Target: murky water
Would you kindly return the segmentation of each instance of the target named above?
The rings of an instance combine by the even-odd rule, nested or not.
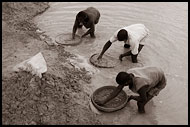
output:
[[[123,110],[109,114],[105,113],[98,115],[105,124],[173,124],[187,124],[188,120],[188,73],[188,17],[188,3],[156,2],[149,3],[143,2],[136,3],[134,2],[120,2],[116,3],[108,2],[65,2],[61,3],[50,3],[51,7],[44,13],[36,18],[35,20],[39,27],[43,30],[53,39],[59,34],[64,33],[71,33],[76,14],[80,11],[90,6],[97,8],[101,14],[100,21],[96,26],[95,39],[91,39],[88,35],[79,46],[71,47],[67,47],[66,49],[71,52],[78,55],[80,60],[78,65],[87,67],[87,69],[94,73],[92,82],[89,86],[92,91],[104,85],[116,85],[115,78],[119,71],[124,71],[130,68],[140,66],[145,66],[149,65],[161,67],[165,71],[167,79],[167,86],[161,93],[145,106],[146,114],[142,115],[138,114],[137,110],[136,101],[131,101]],[[114,57],[117,62],[117,66],[112,69],[102,69],[94,67],[90,64],[88,60],[92,54],[101,52],[103,46],[118,28],[137,23],[143,23],[150,31],[150,36],[146,39],[147,45],[142,50],[138,57],[139,64],[132,64],[130,57],[123,60],[123,62],[119,62],[118,58],[120,54],[124,52],[123,43],[116,43],[111,46],[106,53]],[[80,34],[84,33],[87,30],[84,28],[77,33]],[[125,90],[128,94],[133,94],[126,87]]]

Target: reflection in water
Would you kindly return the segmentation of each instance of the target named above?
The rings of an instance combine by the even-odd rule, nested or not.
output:
[[[100,11],[101,15],[99,22],[96,26],[96,30],[95,32],[96,38],[92,39],[88,36],[86,36],[81,44],[73,47],[66,47],[66,50],[83,57],[79,57],[87,64],[90,64],[88,60],[93,53],[98,53],[102,50],[103,46],[117,29],[121,28],[121,27],[137,23],[143,23],[149,29],[151,34],[147,39],[147,45],[144,46],[138,57],[139,64],[132,64],[130,57],[125,57],[121,63],[118,59],[119,55],[124,52],[123,43],[117,42],[110,47],[106,53],[107,54],[115,58],[118,62],[116,67],[112,69],[104,69],[88,66],[98,70],[93,75],[93,81],[89,86],[93,91],[101,86],[110,85],[117,85],[115,81],[115,77],[119,71],[124,71],[130,68],[149,65],[161,67],[165,71],[167,79],[167,85],[165,89],[161,91],[159,95],[149,102],[145,107],[147,113],[143,115],[139,115],[137,112],[136,102],[132,101],[123,109],[117,112],[111,113],[109,114],[105,113],[98,115],[105,124],[187,124],[188,113],[187,94],[187,54],[188,48],[187,38],[188,28],[187,24],[188,4],[182,2],[178,3],[166,2],[148,2],[150,3],[142,2],[138,3],[132,2],[99,2],[78,2],[74,3],[70,2],[65,2],[61,3],[50,3],[51,7],[43,14],[35,19],[38,25],[41,29],[45,30],[47,35],[49,35],[53,40],[58,34],[65,33],[71,33],[76,14],[80,11],[90,6],[97,8]],[[87,30],[83,28],[78,31],[77,34],[81,35]],[[129,94],[133,93],[127,89],[129,88],[123,88]]]

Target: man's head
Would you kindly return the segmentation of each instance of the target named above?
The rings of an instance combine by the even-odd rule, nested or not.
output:
[[[128,38],[128,32],[124,29],[122,29],[118,32],[117,37],[119,41],[126,41]]]
[[[125,72],[119,72],[117,76],[116,77],[116,82],[120,85],[128,86],[132,81],[130,74],[129,74]]]
[[[89,20],[88,16],[85,12],[81,11],[77,14],[77,16],[76,17],[79,23],[83,23],[80,25],[82,25],[88,22]]]

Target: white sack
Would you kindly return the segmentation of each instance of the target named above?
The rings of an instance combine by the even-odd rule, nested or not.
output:
[[[30,72],[34,75],[36,75],[40,77],[40,78],[42,77],[42,73],[46,72],[47,70],[47,65],[45,60],[41,52],[39,52],[39,53],[32,57],[16,65],[13,69],[13,70],[17,72],[21,70],[24,70]]]

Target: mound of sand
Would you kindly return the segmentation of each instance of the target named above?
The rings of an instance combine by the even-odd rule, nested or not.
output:
[[[56,125],[81,124],[83,125],[88,124],[101,124],[96,118],[96,116],[89,108],[88,100],[90,99],[90,93],[84,90],[85,85],[91,81],[91,77],[87,73],[86,69],[78,69],[71,65],[67,59],[74,56],[64,50],[64,47],[58,46],[50,46],[38,39],[39,35],[34,32],[38,29],[32,21],[33,17],[45,11],[49,6],[47,2],[10,2],[2,2],[2,9],[3,13],[2,45],[2,83],[2,117],[3,125],[8,125],[12,124],[17,125],[29,125],[33,124],[42,125],[48,125],[52,124]],[[13,73],[12,68],[17,64],[29,58],[40,51],[42,53],[47,63],[48,70],[42,77],[41,79],[26,72]]]

